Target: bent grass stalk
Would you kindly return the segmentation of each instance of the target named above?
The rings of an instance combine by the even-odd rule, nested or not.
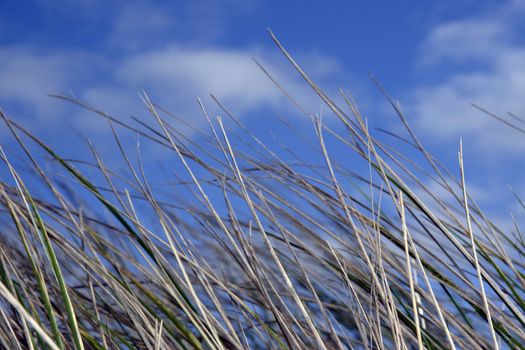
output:
[[[0,218],[2,222],[0,258],[0,348],[19,349],[197,349],[201,350],[312,349],[524,349],[525,339],[525,264],[521,261],[525,248],[519,225],[512,233],[498,228],[467,193],[461,143],[459,155],[460,180],[425,149],[398,105],[375,79],[409,136],[389,134],[396,143],[376,137],[350,95],[341,93],[344,106],[339,106],[306,73],[270,31],[270,37],[313,91],[337,119],[322,123],[319,116],[308,113],[260,62],[256,63],[287,99],[314,123],[311,136],[304,135],[287,119],[284,126],[302,142],[299,151],[279,140],[279,151],[248,127],[215,96],[211,97],[225,116],[211,117],[201,99],[196,100],[209,129],[207,133],[185,121],[179,125],[196,131],[199,139],[187,137],[177,126],[180,120],[150,99],[144,92],[140,96],[153,122],[135,118],[125,122],[71,97],[54,96],[88,109],[109,122],[117,153],[125,170],[110,169],[91,141],[88,146],[93,159],[69,160],[0,111],[1,117],[20,148],[30,170],[22,172],[1,149],[2,163],[10,176],[0,180]],[[128,132],[174,156],[167,162],[169,183],[157,184],[150,159],[142,157],[140,145],[136,145],[136,160],[125,139]],[[50,166],[39,166],[46,156],[52,159]],[[417,272],[425,284],[417,285]],[[434,185],[446,194],[432,192]]]

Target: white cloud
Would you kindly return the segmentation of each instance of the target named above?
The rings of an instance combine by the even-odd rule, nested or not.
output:
[[[215,95],[234,107],[239,111],[243,111],[261,106],[279,106],[284,100],[283,94],[277,89],[252,60],[252,55],[261,56],[250,50],[234,50],[218,48],[188,49],[172,46],[164,49],[132,56],[125,59],[119,67],[116,73],[116,78],[123,83],[136,89],[145,88],[149,91],[153,89],[153,95],[164,100],[173,99],[179,103],[188,98],[192,104],[196,96],[206,96],[211,93]],[[290,71],[286,73],[271,59],[263,58],[269,69],[278,75],[284,84],[296,92],[302,90],[290,75]]]
[[[168,33],[173,32],[177,25],[177,20],[172,16],[165,12],[160,8],[155,8],[144,3],[137,2],[116,9],[119,13],[114,20],[112,26],[107,42],[109,47],[114,48],[130,50],[139,49],[152,43],[153,40],[164,39]]]
[[[108,15],[101,19],[110,30],[101,36],[98,49],[75,49],[43,47],[0,46],[0,105],[10,111],[23,114],[23,118],[32,120],[34,130],[55,130],[49,127],[50,122],[58,123],[59,119],[83,130],[97,131],[106,126],[96,116],[90,117],[78,109],[72,111],[65,103],[49,98],[47,94],[66,94],[73,93],[75,97],[118,117],[144,114],[145,110],[136,94],[144,88],[153,100],[182,117],[203,119],[196,102],[197,95],[207,101],[210,94],[214,94],[240,117],[251,115],[260,110],[278,110],[281,114],[288,112],[294,107],[251,59],[255,56],[308,111],[318,111],[321,102],[277,50],[269,53],[267,49],[246,46],[239,48],[224,47],[210,44],[201,34],[183,40],[171,34],[174,28],[189,21],[184,15],[193,14],[192,18],[198,21],[216,17],[219,22],[226,10],[210,11],[215,7],[195,5],[182,6],[180,17],[164,12],[162,7],[154,7],[144,2],[112,7],[118,15],[111,16],[111,23],[105,23]],[[299,52],[296,56],[306,70],[321,84],[336,92],[334,82],[346,78],[344,71],[336,60],[323,54]],[[226,5],[243,10],[252,6],[235,0],[229,0]],[[214,32],[220,29],[218,25],[213,25]]]
[[[498,21],[488,21],[477,19],[466,19],[442,24],[432,30],[429,34],[423,46],[423,55],[419,63],[425,66],[438,63],[441,61],[449,60],[458,61],[475,58],[490,58],[493,51],[505,48],[506,45],[500,39],[507,34],[508,29]]]
[[[95,131],[106,125],[95,116],[90,118],[87,113],[66,113],[65,103],[49,98],[48,94],[73,94],[82,101],[118,117],[144,114],[145,110],[137,94],[144,89],[152,99],[176,114],[204,122],[196,102],[197,95],[209,101],[209,94],[213,94],[241,117],[259,109],[269,110],[290,111],[293,106],[280,91],[253,61],[251,57],[257,57],[278,80],[307,110],[317,111],[321,102],[281,56],[268,54],[255,48],[233,49],[221,47],[190,48],[174,44],[162,48],[129,52],[121,57],[111,59],[102,55],[90,52],[75,52],[71,51],[45,52],[21,48],[0,48],[0,61],[5,62],[0,68],[0,102],[5,106],[18,106],[36,124],[35,128],[48,128],[50,123],[66,118],[69,123],[82,129]],[[316,54],[303,55],[302,60],[307,67],[312,67],[312,74],[322,81],[341,73],[341,68],[335,60]]]
[[[463,136],[472,144],[485,151],[506,152],[521,151],[525,145],[525,136],[501,124],[469,105],[475,103],[500,116],[505,116],[508,111],[525,117],[525,43],[515,35],[521,25],[518,19],[525,9],[519,2],[508,2],[489,13],[480,14],[466,19],[442,24],[433,29],[422,46],[422,53],[418,63],[421,75],[430,70],[443,71],[442,77],[438,82],[418,87],[413,93],[409,110],[417,119],[416,124],[422,131],[432,135],[434,140],[450,140]]]
[[[35,117],[46,115],[52,116],[56,112],[55,103],[47,97],[46,93],[63,90],[75,77],[79,77],[82,67],[76,63],[78,58],[76,54],[71,53],[42,54],[26,48],[0,48],[0,77],[0,99],[3,103],[11,102],[23,104],[27,110],[33,112]]]
[[[312,113],[318,111],[322,102],[279,53],[272,55],[256,48],[232,49],[216,47],[189,48],[174,44],[164,48],[139,52],[127,55],[109,69],[111,73],[105,82],[82,90],[76,96],[92,105],[115,116],[124,117],[131,115],[140,116],[147,113],[136,93],[144,89],[152,99],[163,107],[198,127],[206,123],[195,98],[200,97],[204,102],[211,117],[225,113],[210,99],[210,93],[215,96],[239,117],[243,118],[255,115],[260,116],[262,112],[277,112],[281,114],[303,116],[255,63],[251,57],[256,57],[305,110]],[[342,69],[336,60],[317,54],[302,54],[300,60],[313,76],[322,82],[328,82],[332,78],[341,76]],[[92,131],[98,129],[97,122],[83,118]],[[190,132],[181,125],[182,132]],[[330,87],[334,85],[324,84]]]

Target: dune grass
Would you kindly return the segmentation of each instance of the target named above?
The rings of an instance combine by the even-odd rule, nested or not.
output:
[[[1,162],[9,175],[0,182],[0,203],[2,224],[0,252],[0,348],[9,349],[505,349],[525,349],[525,293],[524,240],[519,228],[508,233],[500,229],[482,212],[468,192],[468,169],[464,169],[461,147],[456,169],[446,169],[424,148],[394,101],[384,93],[410,137],[373,136],[351,97],[341,93],[345,105],[337,105],[306,74],[272,35],[279,48],[337,119],[337,125],[310,114],[316,137],[305,140],[304,149],[317,154],[320,163],[308,163],[284,147],[282,154],[272,150],[219,102],[225,119],[210,117],[200,103],[210,131],[197,142],[183,136],[161,108],[142,95],[152,123],[131,124],[114,118],[70,97],[61,97],[106,117],[115,138],[115,147],[128,169],[110,169],[92,146],[92,160],[68,160],[1,111],[3,122],[23,151],[26,168],[20,170],[2,149]],[[141,159],[121,141],[120,132],[129,132],[168,151],[179,163],[174,181],[181,194],[166,197],[149,180]],[[362,163],[344,162],[329,151],[333,141]],[[410,157],[386,142],[389,137],[420,157]],[[60,180],[41,163],[48,160],[63,171]],[[40,196],[30,190],[36,182],[45,189]],[[228,129],[226,119],[236,126]],[[440,196],[430,190],[438,187]]]

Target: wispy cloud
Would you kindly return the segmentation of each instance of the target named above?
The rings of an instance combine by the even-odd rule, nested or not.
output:
[[[471,17],[439,25],[431,31],[422,46],[421,55],[417,64],[421,75],[435,71],[439,77],[432,82],[418,87],[413,92],[409,111],[417,117],[417,127],[433,135],[433,139],[448,140],[462,136],[477,147],[486,151],[505,151],[510,152],[521,151],[525,145],[525,136],[496,122],[478,110],[472,107],[470,103],[475,103],[498,115],[505,116],[509,111],[525,117],[525,104],[523,96],[525,89],[525,43],[516,34],[523,30],[521,19],[525,11],[522,1],[508,1],[486,13],[477,14]]]
[[[0,77],[0,103],[5,104],[23,106],[23,110],[30,115],[37,121],[56,117],[60,110],[59,106],[47,96],[47,92],[66,91],[73,86],[75,81],[89,78],[89,72],[94,64],[87,65],[83,63],[90,62],[94,63],[98,60],[90,54],[72,51],[46,52],[26,47],[17,47],[13,48],[0,48]]]
[[[129,50],[142,49],[146,46],[158,41],[166,39],[178,26],[178,20],[160,8],[156,8],[143,3],[133,3],[117,9],[118,13],[112,24],[110,32],[106,41],[108,47],[115,49],[124,49]]]
[[[195,99],[198,95],[206,99],[212,93],[242,116],[261,109],[275,108],[284,111],[291,105],[253,61],[253,57],[259,59],[298,100],[307,108],[318,110],[320,103],[276,49],[273,53],[259,47],[226,47],[199,40],[192,43],[169,36],[169,32],[178,26],[181,19],[166,15],[160,7],[151,7],[144,3],[118,7],[119,15],[114,20],[105,36],[100,38],[101,44],[99,48],[86,48],[78,49],[18,46],[0,47],[0,77],[0,103],[8,108],[15,106],[43,128],[50,122],[66,117],[71,124],[95,130],[100,123],[82,113],[76,116],[64,113],[61,103],[46,96],[50,93],[67,94],[72,93],[76,97],[117,116],[126,116],[144,111],[136,93],[144,89],[156,101],[176,113],[185,117],[193,117],[198,111]],[[335,59],[321,54],[298,52],[300,59],[316,78],[329,84],[333,77],[343,76],[343,69]],[[190,6],[183,11],[202,13],[201,9]]]
[[[296,77],[293,71],[284,68],[286,63],[274,56],[263,53],[262,50],[252,49],[202,48],[195,49],[182,47],[174,45],[158,50],[142,53],[128,57],[122,61],[115,73],[115,78],[124,85],[136,88],[145,88],[164,101],[171,99],[180,105],[188,100],[192,101],[197,96],[205,97],[209,94],[214,94],[240,112],[264,106],[271,107],[281,107],[285,102],[285,96],[278,90],[253,61],[251,57],[256,57],[263,62],[267,69],[275,74],[283,85],[289,89],[302,102],[308,104],[307,95],[311,100],[312,95]],[[338,67],[328,58],[319,56],[311,59],[315,62],[317,75],[324,76],[334,73]]]

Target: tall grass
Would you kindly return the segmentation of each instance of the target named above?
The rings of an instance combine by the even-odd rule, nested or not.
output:
[[[339,125],[323,123],[319,116],[311,116],[316,137],[304,140],[304,147],[323,163],[308,162],[285,147],[280,154],[262,141],[218,101],[226,119],[211,118],[200,104],[210,130],[196,142],[183,136],[161,108],[142,95],[152,123],[125,123],[69,97],[61,97],[92,110],[108,120],[117,150],[128,169],[115,170],[107,167],[103,157],[92,148],[93,160],[69,161],[2,112],[2,119],[23,152],[25,168],[16,167],[12,155],[0,152],[6,175],[0,183],[1,228],[0,263],[0,345],[6,349],[454,349],[525,349],[525,270],[522,258],[525,250],[522,232],[500,230],[480,209],[468,193],[468,169],[464,169],[461,148],[456,169],[448,170],[426,151],[397,106],[385,93],[410,136],[392,138],[420,156],[409,156],[369,132],[367,122],[349,96],[340,94],[346,104],[338,105],[307,76],[273,36],[279,48],[334,115]],[[119,133],[128,131],[166,150],[179,162],[169,196],[150,183],[142,159],[126,148]],[[329,147],[335,143],[344,148],[351,163],[332,155]],[[55,167],[45,167],[40,163],[50,158]],[[48,169],[62,168],[60,179]],[[439,187],[440,196],[430,190]],[[228,129],[226,120],[236,126]]]

